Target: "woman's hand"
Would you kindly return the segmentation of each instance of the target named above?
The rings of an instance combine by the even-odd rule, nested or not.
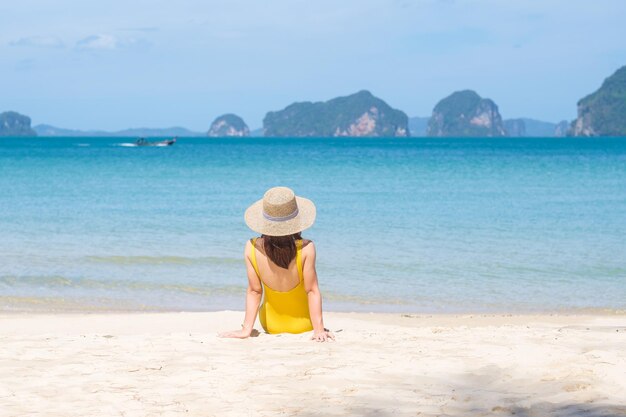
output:
[[[311,340],[317,341],[318,342],[323,342],[332,340],[336,340],[333,334],[327,329],[323,329],[322,331],[314,331],[313,336],[312,334]]]
[[[239,329],[241,330],[237,330],[229,332],[225,332],[218,334],[218,337],[223,338],[235,338],[244,339],[250,337],[251,332],[244,329]]]

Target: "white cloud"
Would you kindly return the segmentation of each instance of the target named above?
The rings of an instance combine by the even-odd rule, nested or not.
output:
[[[129,27],[121,28],[120,30],[126,31],[137,32],[155,32],[160,31],[158,27],[151,26],[148,26],[144,27]]]
[[[76,44],[77,49],[107,49],[111,50],[119,47],[119,43],[118,39],[114,36],[105,34],[98,34],[89,36],[80,40]]]
[[[149,44],[146,40],[134,38],[122,38],[109,34],[99,34],[95,35],[91,35],[79,40],[76,44],[76,48],[80,50],[113,50],[139,46],[148,46]]]
[[[9,43],[10,46],[25,47],[52,48],[60,48],[64,47],[63,41],[57,37],[53,36],[33,36],[29,37],[24,37],[16,40]]]

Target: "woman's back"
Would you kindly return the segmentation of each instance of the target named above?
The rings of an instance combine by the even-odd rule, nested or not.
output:
[[[264,238],[261,237],[254,240],[254,246],[259,277],[265,285],[276,291],[285,292],[293,289],[299,284],[300,280],[297,265],[296,257],[292,259],[287,269],[280,267],[271,261],[265,252],[264,243]],[[302,240],[302,248],[306,247],[311,242],[308,240]],[[304,265],[304,258],[302,260]]]
[[[267,256],[264,249],[263,238],[251,240],[250,260],[264,288],[264,300],[259,312],[259,319],[264,329],[269,333],[301,333],[313,329],[309,313],[308,297],[304,286],[303,257],[302,252],[303,240],[296,240],[296,256],[292,259],[287,268],[283,268],[277,265]]]

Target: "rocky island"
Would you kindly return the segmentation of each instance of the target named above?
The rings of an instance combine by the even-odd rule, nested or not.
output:
[[[482,98],[475,92],[471,90],[462,90],[454,93],[440,101],[435,107],[428,125],[427,136],[436,137],[499,137],[508,136],[497,106],[492,100]]]
[[[212,137],[245,137],[250,136],[250,130],[242,118],[234,114],[225,114],[215,119],[211,125],[209,131],[207,132],[207,136]]]
[[[572,124],[569,134],[575,136],[626,136],[626,66],[619,69],[611,76],[606,79],[597,91],[585,97],[578,102],[578,117]]]
[[[364,90],[346,97],[340,97],[324,102],[301,102],[292,104],[282,110],[267,113],[263,121],[264,137],[332,137],[343,136],[366,137],[405,137],[409,135],[408,118],[404,112],[392,108],[387,103],[368,92]]]
[[[11,111],[0,113],[0,136],[37,136],[36,132],[31,127],[31,119],[27,116]]]

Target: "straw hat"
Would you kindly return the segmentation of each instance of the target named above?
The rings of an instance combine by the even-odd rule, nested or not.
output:
[[[312,226],[315,220],[316,214],[316,208],[312,201],[301,197],[296,196],[292,190],[286,187],[275,187],[270,189],[265,193],[263,198],[250,206],[245,213],[245,222],[251,229],[259,233],[270,236],[285,236],[300,232]]]

